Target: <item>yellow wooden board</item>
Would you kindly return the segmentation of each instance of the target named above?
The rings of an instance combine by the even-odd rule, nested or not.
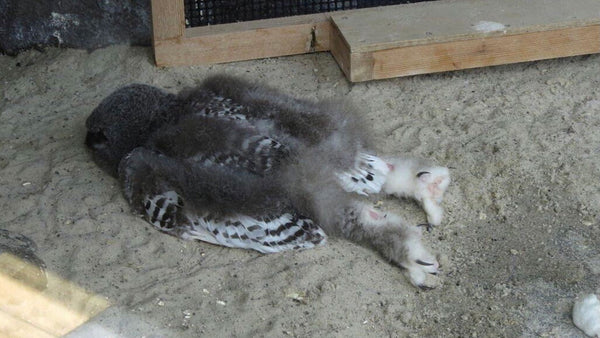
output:
[[[68,333],[108,307],[109,303],[106,299],[88,292],[72,283],[51,273],[47,273],[47,286],[41,290],[38,281],[30,282],[22,278],[26,276],[36,276],[36,273],[20,273],[18,279],[13,278],[15,266],[22,266],[27,263],[14,256],[4,252],[0,256],[0,337],[59,337]],[[31,271],[38,270],[37,267],[31,266]],[[37,288],[30,286],[35,284]]]

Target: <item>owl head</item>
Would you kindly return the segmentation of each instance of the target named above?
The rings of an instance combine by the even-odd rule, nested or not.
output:
[[[85,143],[92,153],[97,164],[116,177],[119,162],[127,154],[137,147],[144,145],[152,133],[166,124],[175,122],[181,114],[180,103],[176,96],[154,87],[142,84],[134,84],[120,88],[104,99],[93,111],[86,121],[87,132]]]

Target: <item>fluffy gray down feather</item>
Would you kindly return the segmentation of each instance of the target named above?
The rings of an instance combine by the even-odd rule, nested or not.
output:
[[[338,174],[356,166],[357,154],[368,152],[372,144],[361,117],[353,109],[341,102],[314,102],[292,98],[269,88],[232,77],[219,75],[208,78],[199,86],[174,95],[146,85],[132,85],[119,89],[101,102],[88,119],[86,143],[98,164],[120,179],[124,194],[131,206],[161,231],[187,239],[195,239],[226,246],[252,249],[264,252],[309,248],[325,243],[326,235],[338,235],[373,247],[395,264],[407,269],[412,282],[419,286],[424,286],[423,270],[432,274],[437,272],[437,262],[420,244],[420,232],[406,227],[398,216],[387,218],[356,200],[356,194],[341,189]],[[369,165],[368,180],[373,175],[385,175]]]

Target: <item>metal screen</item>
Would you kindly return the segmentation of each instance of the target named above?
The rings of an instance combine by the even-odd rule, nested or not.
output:
[[[271,1],[265,0],[185,0],[185,9],[186,27],[192,27],[263,19],[319,13],[343,10],[373,7],[427,1],[423,0],[410,1],[404,0],[275,0]]]

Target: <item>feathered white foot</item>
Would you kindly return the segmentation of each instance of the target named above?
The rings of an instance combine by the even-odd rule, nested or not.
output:
[[[443,210],[441,203],[445,192],[450,182],[450,177],[448,168],[444,167],[424,165],[418,161],[413,159],[397,159],[389,161],[389,166],[390,170],[382,190],[386,193],[400,197],[410,197],[416,199],[422,206],[427,214],[428,222],[432,225],[440,225],[443,217]]]
[[[390,169],[385,161],[375,156],[364,153],[358,153],[355,160],[354,168],[342,173],[336,173],[339,183],[344,190],[348,192],[354,192],[365,196],[371,193],[379,193],[381,190],[386,180],[386,177]]]
[[[363,206],[358,217],[358,222],[362,227],[365,233],[366,237],[370,237],[373,245],[387,258],[394,264],[406,270],[407,275],[412,284],[422,289],[432,289],[436,287],[438,281],[436,277],[439,271],[439,264],[435,257],[422,245],[422,231],[419,227],[413,226],[408,226],[402,218],[392,213],[384,213],[376,210],[369,206]]]
[[[397,263],[407,270],[408,276],[412,284],[422,289],[432,289],[436,287],[437,280],[431,276],[438,276],[440,266],[437,260],[423,245],[421,240],[422,234],[422,230],[418,227],[409,227],[407,230],[407,237],[405,241],[405,245],[407,249],[407,256],[405,260]]]

